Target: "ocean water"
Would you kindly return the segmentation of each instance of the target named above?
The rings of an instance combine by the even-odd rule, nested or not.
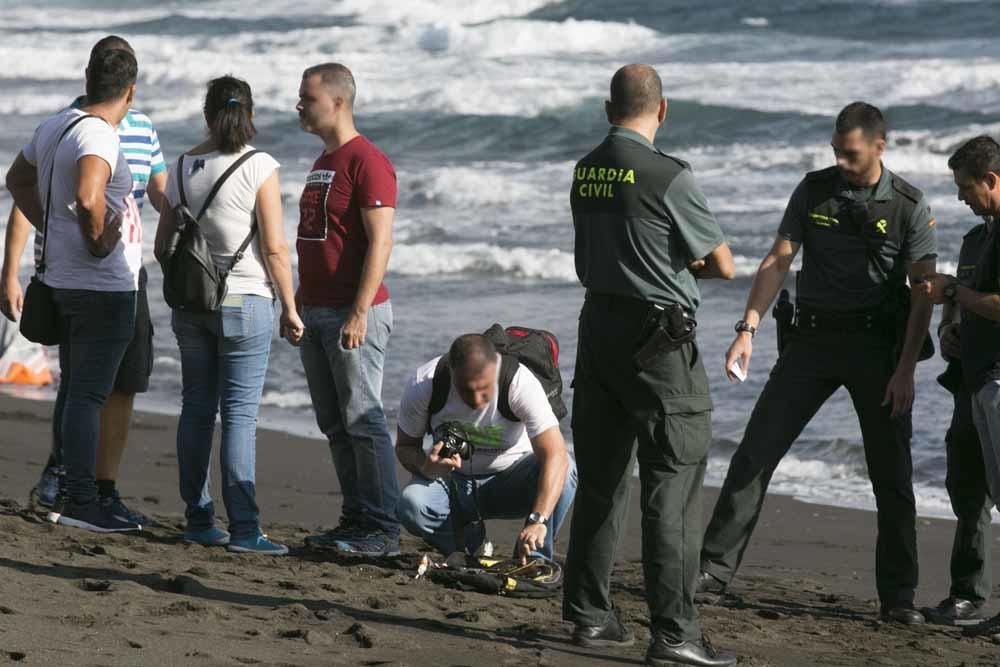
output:
[[[140,72],[136,106],[154,118],[168,162],[203,139],[201,105],[206,81],[225,72],[247,79],[255,90],[257,145],[280,160],[286,230],[294,240],[299,188],[321,144],[298,129],[294,107],[302,69],[332,59],[352,67],[358,82],[357,125],[395,161],[400,187],[395,246],[388,279],[396,319],[385,372],[384,400],[390,419],[396,414],[403,378],[423,361],[442,352],[457,333],[484,329],[495,321],[550,328],[562,341],[561,367],[568,386],[573,371],[577,316],[584,295],[574,276],[568,195],[572,163],[604,137],[603,103],[611,74],[623,63],[642,61],[658,67],[671,105],[657,145],[691,162],[737,256],[737,280],[704,283],[699,338],[713,385],[715,439],[707,481],[718,485],[775,356],[773,326],[768,321],[758,336],[748,382],[731,386],[722,373],[722,359],[759,258],[769,248],[788,197],[804,172],[832,164],[829,140],[834,116],[844,104],[859,98],[881,106],[892,127],[885,163],[925,191],[937,216],[941,263],[953,268],[962,234],[976,221],[956,198],[946,158],[962,140],[982,132],[1000,134],[1000,51],[993,2],[798,0],[676,2],[672,0],[302,0],[298,2],[172,1],[147,6],[107,1],[0,2],[0,165],[5,169],[38,122],[81,92],[87,55],[94,41],[111,32],[128,37],[138,53]],[[873,508],[857,420],[843,390],[819,412],[778,469],[770,489],[809,501]],[[919,365],[913,444],[915,483],[921,514],[948,516],[943,434],[951,413],[950,396],[933,381],[944,365],[938,358]],[[261,410],[261,424],[318,437],[297,350],[276,339]],[[157,349],[151,391],[140,399],[140,408],[179,412],[180,364],[151,251],[156,215],[148,206],[144,218]],[[0,189],[0,213],[5,221],[11,198]]]

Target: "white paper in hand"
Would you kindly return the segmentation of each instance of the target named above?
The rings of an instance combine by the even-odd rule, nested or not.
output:
[[[729,369],[730,371],[741,383],[745,381],[747,376],[739,364],[739,359],[734,360]]]

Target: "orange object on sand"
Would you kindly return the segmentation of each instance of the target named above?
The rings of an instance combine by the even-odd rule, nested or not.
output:
[[[43,346],[29,341],[20,335],[16,325],[0,317],[0,379],[0,384],[36,385],[47,385],[53,383],[53,377],[49,367],[47,351]]]

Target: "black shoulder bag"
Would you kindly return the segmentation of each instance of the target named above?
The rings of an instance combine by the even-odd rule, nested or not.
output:
[[[216,266],[206,239],[200,228],[200,222],[223,184],[234,173],[249,159],[260,151],[252,150],[240,157],[220,176],[207,196],[198,215],[193,217],[188,207],[183,182],[183,154],[178,158],[177,179],[180,202],[173,210],[175,218],[175,228],[168,240],[160,262],[164,277],[163,292],[167,304],[172,308],[193,312],[214,312],[220,307],[227,294],[227,277],[242,257],[257,231],[256,217],[252,222],[250,231],[234,255],[228,267],[223,271]]]
[[[60,341],[60,331],[58,311],[54,298],[53,288],[43,282],[46,265],[45,257],[46,253],[48,226],[52,197],[51,193],[55,168],[56,151],[62,141],[72,128],[87,118],[97,118],[91,114],[86,114],[72,121],[61,134],[52,151],[52,167],[50,171],[42,231],[43,235],[41,256],[35,267],[37,272],[32,277],[25,293],[19,327],[21,334],[30,341],[44,345],[57,345]]]

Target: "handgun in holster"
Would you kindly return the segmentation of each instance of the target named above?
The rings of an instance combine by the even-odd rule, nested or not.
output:
[[[674,304],[663,306],[654,304],[643,330],[638,348],[633,356],[633,361],[640,370],[646,370],[652,367],[660,356],[678,349],[695,338],[697,325],[696,320],[688,315],[681,306]]]
[[[790,295],[788,289],[782,289],[780,293],[779,297],[772,310],[772,314],[776,322],[777,342],[778,354],[781,355],[786,347],[794,332],[794,326],[793,322],[795,313],[795,308],[790,299]]]

